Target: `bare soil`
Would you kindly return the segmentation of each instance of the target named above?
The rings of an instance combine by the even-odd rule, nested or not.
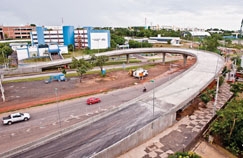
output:
[[[165,73],[170,68],[168,63],[164,65],[161,63],[148,69],[149,73],[149,76],[145,77],[144,80],[139,80],[135,78],[128,75],[128,71],[123,70],[108,72],[104,78],[98,74],[85,74],[81,84],[78,77],[68,78],[68,82],[60,82],[54,81],[48,84],[45,84],[44,81],[22,82],[14,83],[7,83],[3,84],[5,92],[6,101],[0,103],[0,113],[29,107],[34,106],[55,102],[58,95],[58,100],[65,100],[78,97],[90,95],[97,93],[118,89],[134,85],[134,83],[142,82],[146,82]],[[176,61],[174,64],[178,67],[173,68],[174,72],[180,71],[188,68],[195,63],[195,59],[187,60],[187,65],[183,67],[183,60]]]

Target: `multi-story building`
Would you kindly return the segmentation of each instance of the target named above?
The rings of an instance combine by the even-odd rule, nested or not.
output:
[[[32,31],[31,33],[31,37],[32,45],[46,45],[55,44],[68,46],[69,45],[73,45],[74,47],[79,49],[89,47],[87,48],[94,49],[102,49],[109,48],[110,46],[110,31],[108,30],[93,30],[92,27],[85,27],[81,29],[74,29],[74,26],[65,26],[61,27],[49,28],[38,26],[37,28],[36,26],[36,31]]]
[[[25,26],[0,26],[0,40],[13,39],[30,39],[30,32],[34,31],[36,27],[27,25]]]
[[[21,44],[21,46],[17,45],[12,46],[13,49],[17,51],[18,60],[35,57],[41,57],[50,56],[51,60],[55,59],[59,59],[63,58],[62,54],[68,53],[68,48],[70,45],[78,49],[86,48],[95,49],[105,49],[110,47],[110,30],[93,30],[92,27],[85,27],[81,29],[76,29],[72,26],[63,26],[47,27],[37,26],[34,31],[30,32],[31,45],[27,44]]]

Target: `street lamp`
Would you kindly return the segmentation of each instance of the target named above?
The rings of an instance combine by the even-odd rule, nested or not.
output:
[[[61,130],[61,125],[60,112],[58,104],[58,88],[55,88],[56,99],[56,103],[58,111],[59,127],[60,127]]]
[[[99,52],[99,45],[100,39],[98,39],[98,54]]]
[[[218,75],[217,79],[216,92],[214,100],[213,111],[213,117],[215,115],[216,111],[217,100],[218,96],[219,82],[219,77]]]
[[[213,107],[213,117],[215,115],[216,111],[216,107],[218,95],[219,83],[219,74],[217,77],[217,81],[216,90],[215,99]],[[215,73],[215,78],[216,76],[218,67],[218,63],[219,57],[217,59],[217,63]]]
[[[155,96],[154,98],[155,92],[155,81],[153,80],[151,80],[149,81],[153,83],[153,119],[154,117],[154,100]]]

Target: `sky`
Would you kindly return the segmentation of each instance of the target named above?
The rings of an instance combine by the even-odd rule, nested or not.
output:
[[[173,26],[181,28],[197,28],[204,29],[217,28],[227,30],[239,30],[241,26],[241,22],[243,18],[243,0],[199,0],[201,1],[193,0],[38,0],[1,0],[0,7],[0,25],[8,26],[36,24],[38,26],[52,26],[69,25],[77,27],[91,26],[94,27],[118,27],[141,26]]]

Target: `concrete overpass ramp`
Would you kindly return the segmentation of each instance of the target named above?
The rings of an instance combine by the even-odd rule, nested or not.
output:
[[[94,155],[94,157],[109,157],[115,157],[124,153],[130,149],[135,147],[141,143],[153,137],[174,123],[176,118],[176,111],[180,109],[185,108],[191,100],[197,96],[203,90],[214,80],[217,78],[224,66],[224,59],[217,54],[203,51],[188,49],[164,48],[141,49],[140,53],[143,52],[150,53],[148,52],[165,53],[171,53],[189,55],[195,56],[197,59],[196,63],[189,69],[183,73],[162,85],[156,87],[148,93],[141,96],[130,101],[126,106],[132,105],[132,103],[139,102],[144,105],[148,106],[148,110],[153,111],[154,118],[155,120],[147,125],[106,149]],[[129,54],[135,53],[139,53],[139,49],[134,50],[129,50],[123,52]],[[114,55],[116,52],[107,52],[107,54],[103,53],[103,55]],[[156,78],[153,82],[156,83]],[[159,113],[160,117],[157,117]]]

